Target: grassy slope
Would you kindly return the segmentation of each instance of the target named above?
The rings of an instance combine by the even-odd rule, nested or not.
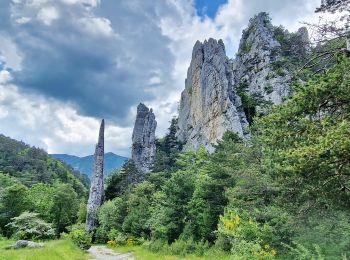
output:
[[[0,259],[3,260],[48,260],[46,259],[55,260],[84,260],[89,259],[88,254],[82,251],[71,242],[68,240],[56,240],[47,242],[44,247],[40,248],[29,249],[7,250],[3,248],[14,243],[14,241],[8,240],[0,240]]]

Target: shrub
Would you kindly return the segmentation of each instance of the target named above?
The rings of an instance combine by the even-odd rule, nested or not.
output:
[[[152,252],[162,252],[168,245],[166,241],[161,239],[155,239],[157,240],[153,240],[146,244],[145,245],[146,248]]]
[[[91,241],[92,239],[91,234],[88,233],[85,229],[85,225],[83,224],[76,224],[72,226],[71,225],[71,230],[69,234],[70,239],[72,240],[74,244],[75,244],[80,248],[84,250],[86,250],[90,248],[91,246]]]
[[[110,247],[116,247],[117,244],[115,240],[110,240],[108,241],[107,242],[107,246]]]
[[[13,232],[12,236],[17,239],[43,239],[54,238],[55,232],[51,225],[38,217],[38,213],[28,212],[23,212],[20,216],[12,218],[10,223],[5,226],[9,227]]]

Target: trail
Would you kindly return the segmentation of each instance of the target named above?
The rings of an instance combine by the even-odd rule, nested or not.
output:
[[[106,247],[107,246],[91,246],[91,247],[88,251],[92,259],[101,260],[134,260],[136,259],[132,257],[133,253],[132,252],[124,253],[118,253],[111,249]]]

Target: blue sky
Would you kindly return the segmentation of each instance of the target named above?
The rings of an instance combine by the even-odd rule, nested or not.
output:
[[[153,108],[158,122],[157,135],[162,136],[169,126],[169,121],[176,113],[191,57],[192,48],[197,40],[203,41],[208,38],[223,39],[229,57],[234,58],[242,32],[251,17],[262,11],[270,13],[273,23],[277,25],[281,24],[291,31],[297,30],[302,21],[318,21],[314,11],[319,4],[320,0],[226,0],[175,0],[169,1],[155,0],[0,0],[0,133],[45,149],[51,153],[68,153],[76,155],[87,155],[93,152],[101,117],[106,119],[106,150],[130,157],[131,135],[137,106],[140,101]]]
[[[215,16],[219,7],[224,4],[227,3],[227,0],[195,0],[195,6],[197,10],[197,13],[201,16],[206,15],[211,18],[215,18]]]

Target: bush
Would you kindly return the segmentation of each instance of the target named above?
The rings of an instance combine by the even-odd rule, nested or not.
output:
[[[146,244],[145,245],[146,248],[152,252],[162,252],[168,245],[166,241],[165,240],[157,239],[155,240],[153,240]]]
[[[12,236],[17,239],[43,239],[54,238],[55,232],[51,225],[38,217],[38,213],[28,212],[23,212],[20,216],[12,218],[10,223],[5,226],[9,227],[12,232]]]
[[[71,226],[71,230],[69,234],[70,239],[72,240],[74,244],[75,244],[80,248],[84,250],[86,250],[90,248],[91,246],[91,241],[92,239],[91,234],[90,234],[86,231],[85,226],[84,224],[78,224]]]

